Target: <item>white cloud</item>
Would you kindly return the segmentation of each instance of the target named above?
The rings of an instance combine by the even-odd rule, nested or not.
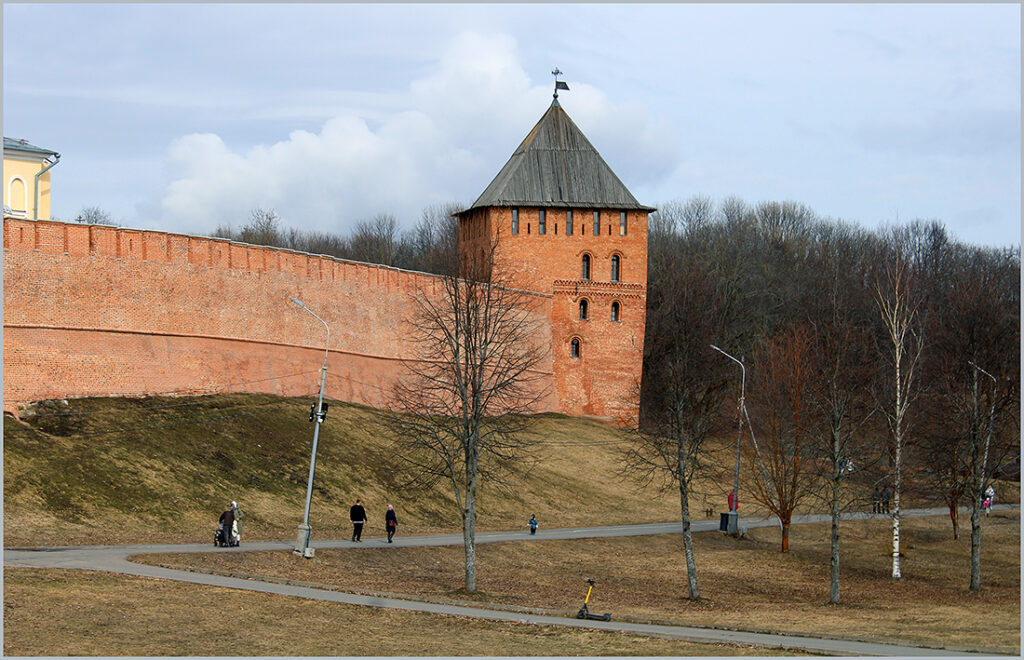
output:
[[[292,226],[344,233],[356,222],[382,212],[394,214],[404,226],[412,225],[426,205],[450,200],[471,203],[498,171],[550,102],[551,87],[532,84],[521,63],[516,41],[508,35],[462,32],[446,46],[431,69],[401,94],[345,96],[348,107],[323,123],[319,132],[293,131],[285,140],[236,152],[215,134],[190,134],[171,143],[165,162],[166,183],[159,203],[161,223],[194,233],[207,232],[219,224],[244,222],[250,210],[258,206],[273,208]],[[638,104],[613,104],[599,89],[579,84],[564,96],[564,106],[628,186],[627,172],[644,179],[668,175],[676,160],[672,128]],[[267,116],[301,115],[292,101],[264,111]]]

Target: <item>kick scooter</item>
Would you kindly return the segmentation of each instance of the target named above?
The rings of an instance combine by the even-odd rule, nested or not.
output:
[[[590,613],[588,606],[589,599],[595,583],[594,579],[587,579],[586,581],[589,586],[585,600],[583,605],[576,615],[576,619],[587,619],[605,621],[610,621],[611,617],[610,613],[606,613],[602,615],[594,614]]]

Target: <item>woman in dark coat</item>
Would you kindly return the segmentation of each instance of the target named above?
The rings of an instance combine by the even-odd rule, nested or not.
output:
[[[393,506],[389,504],[387,510],[385,517],[385,521],[387,536],[387,543],[393,543],[392,539],[397,527],[397,518]]]

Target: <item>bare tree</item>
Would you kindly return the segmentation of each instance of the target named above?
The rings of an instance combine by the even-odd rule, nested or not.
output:
[[[861,285],[867,267],[864,251],[856,244],[865,240],[837,229],[828,237],[819,237],[818,267],[822,276],[823,290],[806,313],[811,329],[811,355],[814,385],[811,389],[812,413],[819,418],[812,441],[819,457],[818,472],[826,482],[824,498],[829,507],[831,522],[830,545],[830,581],[829,604],[840,603],[840,519],[844,508],[857,502],[843,499],[843,487],[856,469],[862,475],[874,460],[872,448],[862,435],[875,410],[865,392],[874,377],[875,362],[872,358],[868,298]]]
[[[874,296],[882,324],[882,335],[877,349],[891,370],[887,386],[883,390],[881,409],[888,423],[891,443],[893,490],[892,525],[892,579],[902,578],[900,558],[900,502],[904,460],[904,452],[907,436],[907,414],[915,397],[915,378],[923,347],[923,336],[919,316],[920,297],[913,284],[910,266],[902,254],[895,254],[886,261],[883,274],[877,278],[874,287]]]
[[[730,366],[709,347],[714,342],[729,344],[726,293],[713,266],[705,259],[706,223],[693,217],[704,205],[699,202],[686,206],[678,205],[659,211],[649,262],[649,277],[654,283],[649,289],[644,373],[641,394],[641,418],[635,441],[625,457],[625,471],[643,484],[658,480],[666,488],[678,486],[689,599],[699,599],[700,594],[692,535],[689,501],[691,481],[701,464],[704,442],[719,421],[727,383],[726,370]]]
[[[525,417],[546,394],[538,369],[547,354],[535,343],[537,317],[530,294],[506,286],[491,270],[494,249],[485,263],[475,263],[462,277],[446,276],[439,296],[423,291],[412,298],[417,312],[410,321],[411,338],[417,347],[416,359],[407,361],[408,377],[400,381],[394,390],[393,411],[387,419],[402,446],[395,459],[407,487],[425,487],[447,481],[462,519],[465,556],[465,590],[474,593],[478,585],[475,547],[477,491],[482,479],[501,484],[515,469],[531,443],[529,418]]]
[[[116,226],[117,224],[112,219],[110,213],[97,206],[90,206],[88,207],[83,207],[75,219],[76,222],[84,224],[95,225]]]
[[[281,227],[281,217],[272,209],[266,209],[259,207],[251,211],[249,221],[239,232],[235,239],[239,241],[256,245],[264,245],[281,247],[285,246],[285,242]]]
[[[792,515],[801,502],[812,494],[816,486],[813,455],[808,446],[813,433],[810,414],[813,371],[810,334],[806,326],[799,324],[781,330],[767,340],[763,354],[754,363],[751,398],[762,440],[752,453],[747,447],[746,453],[750,467],[753,498],[764,505],[778,517],[781,527],[781,552],[789,550],[789,531]]]

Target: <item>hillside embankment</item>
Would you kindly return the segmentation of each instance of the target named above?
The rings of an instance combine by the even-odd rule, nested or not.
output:
[[[246,540],[291,540],[303,515],[313,429],[308,419],[311,398],[226,394],[194,397],[97,398],[41,402],[17,419],[4,416],[4,542],[5,546],[193,542],[210,542],[218,516],[232,499],[238,501],[245,514],[243,533]],[[680,496],[675,486],[641,485],[620,471],[631,437],[628,431],[594,421],[551,414],[536,416],[531,437],[535,442],[521,473],[503,485],[483,483],[478,498],[479,531],[524,529],[531,514],[536,514],[544,528],[678,521]],[[349,507],[361,497],[370,518],[369,532],[380,532],[387,503],[396,506],[404,535],[460,531],[461,521],[448,484],[442,482],[429,490],[411,491],[400,486],[405,475],[389,470],[387,458],[399,451],[397,440],[381,425],[381,412],[369,407],[333,401],[320,433],[310,517],[314,540],[350,536]],[[705,468],[695,482],[689,505],[694,520],[719,515],[731,486],[735,440],[709,443]],[[1020,487],[1009,483],[1000,488],[1001,501],[1017,501]],[[744,501],[743,515],[765,515],[763,510]],[[939,502],[909,498],[908,506],[937,506]],[[800,511],[823,511],[820,502],[812,501]]]

